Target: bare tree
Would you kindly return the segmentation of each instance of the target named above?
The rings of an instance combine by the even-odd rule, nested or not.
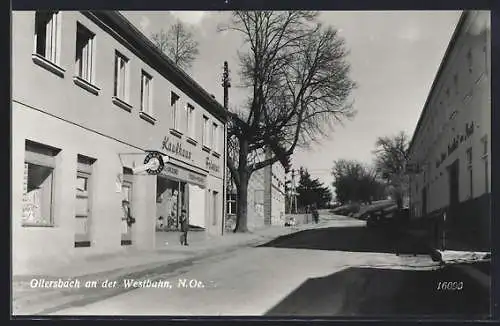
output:
[[[334,123],[354,116],[354,112],[348,98],[355,84],[349,77],[350,66],[345,60],[347,53],[344,42],[333,27],[323,27],[317,20],[318,12],[300,11],[277,12],[269,11],[237,11],[233,13],[231,23],[219,30],[232,30],[241,34],[249,51],[239,53],[241,67],[240,73],[243,86],[250,90],[250,95],[246,106],[238,111],[231,109],[228,127],[228,139],[233,147],[229,149],[228,166],[237,189],[238,200],[236,232],[247,232],[247,189],[249,179],[253,172],[279,161],[287,167],[290,157],[296,147],[300,146],[304,147],[323,136],[327,135]]]
[[[336,191],[336,196],[339,201],[344,204],[350,201],[357,202],[363,202],[371,204],[372,199],[375,200],[379,200],[383,198],[384,192],[384,186],[378,175],[376,169],[370,166],[354,160],[349,160],[341,159],[334,162],[332,173],[334,180],[333,185]]]
[[[375,162],[376,166],[382,177],[385,180],[392,190],[392,194],[399,208],[402,208],[403,204],[403,198],[406,194],[408,190],[408,186],[409,182],[408,177],[405,172],[405,168],[408,157],[409,137],[404,132],[400,132],[396,135],[392,136],[379,137],[376,142],[376,148],[374,152],[375,156]]]
[[[192,63],[196,58],[199,53],[198,47],[198,43],[194,38],[193,34],[184,24],[178,21],[173,25],[172,25],[168,31],[162,29],[160,32],[152,34],[151,38],[157,47],[168,56],[180,67],[184,69],[191,67]]]

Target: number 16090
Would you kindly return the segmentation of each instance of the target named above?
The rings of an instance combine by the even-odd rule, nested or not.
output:
[[[463,288],[463,282],[461,281],[448,281],[450,282],[445,281],[442,281],[438,282],[437,290],[462,290]]]

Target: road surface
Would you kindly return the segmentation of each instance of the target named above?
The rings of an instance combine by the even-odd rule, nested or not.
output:
[[[482,293],[470,282],[448,270],[439,269],[426,254],[396,256],[386,235],[377,230],[367,229],[361,221],[338,216],[329,216],[328,227],[300,232],[294,235],[279,238],[265,245],[253,248],[245,248],[200,260],[171,273],[153,276],[148,283],[132,291],[126,291],[116,296],[85,305],[53,312],[54,315],[185,315],[236,316],[240,315],[268,316],[318,316],[431,315],[435,318],[441,316],[481,317],[488,314],[488,294]],[[463,281],[462,290],[437,291],[439,281]],[[127,280],[129,287],[133,280]]]

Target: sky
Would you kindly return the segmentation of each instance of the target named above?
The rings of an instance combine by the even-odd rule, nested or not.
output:
[[[403,130],[411,137],[444,54],[461,13],[460,11],[325,11],[320,13],[319,20],[325,25],[334,26],[345,40],[347,48],[350,52],[346,60],[351,64],[351,77],[358,85],[352,94],[357,114],[354,119],[336,127],[327,138],[307,149],[297,149],[292,158],[293,168],[306,167],[313,177],[331,186],[333,179],[331,172],[334,161],[340,159],[352,159],[368,164],[372,163],[376,139],[380,136],[391,136]],[[223,61],[228,60],[233,85],[229,93],[229,107],[241,107],[246,97],[246,91],[239,86],[237,51],[242,49],[243,42],[240,35],[234,32],[218,32],[216,27],[229,22],[230,12],[190,11],[139,12],[121,12],[147,36],[167,28],[177,20],[181,20],[191,28],[199,45],[199,56],[188,71],[191,77],[222,103],[223,95],[221,80]]]

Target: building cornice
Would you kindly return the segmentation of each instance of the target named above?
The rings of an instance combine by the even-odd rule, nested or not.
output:
[[[436,89],[437,84],[445,68],[447,62],[452,52],[455,47],[456,42],[462,30],[467,19],[471,15],[470,11],[463,11],[456,26],[446,50],[430,89],[429,93],[420,116],[408,148],[408,153],[411,153],[418,134],[429,109],[429,104],[433,96]]]
[[[81,13],[93,21],[98,20],[116,33],[130,46],[137,50],[143,60],[177,87],[223,123],[227,122],[227,113],[223,106],[185,72],[155,46],[153,42],[140,31],[127,19],[120,13],[116,11],[82,11]]]

